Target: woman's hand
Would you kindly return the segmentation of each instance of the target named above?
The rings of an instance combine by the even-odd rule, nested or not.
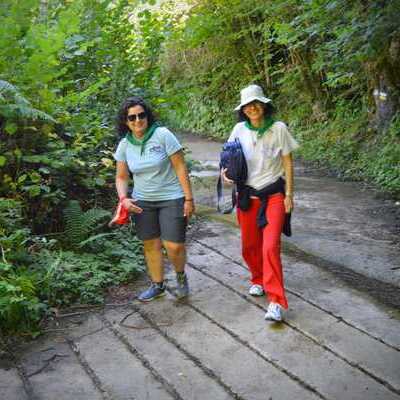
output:
[[[184,216],[188,218],[189,220],[192,215],[193,215],[195,211],[195,207],[194,204],[193,199],[191,200],[185,200],[184,203]]]
[[[144,210],[136,205],[134,200],[130,198],[124,198],[121,203],[124,208],[125,208],[131,213],[139,214],[140,213]]]
[[[292,212],[294,208],[294,206],[293,195],[286,195],[284,200],[285,212],[288,213]]]
[[[234,181],[226,177],[226,174],[227,168],[222,168],[221,171],[221,176],[223,180],[223,182],[230,184],[234,184]]]

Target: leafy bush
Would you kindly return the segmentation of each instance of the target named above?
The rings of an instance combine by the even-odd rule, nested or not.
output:
[[[141,251],[143,245],[129,232],[129,228],[122,228],[106,239],[103,237],[90,243],[93,253],[75,253],[71,251],[51,251],[45,250],[37,254],[36,260],[31,269],[42,274],[41,295],[48,305],[58,307],[70,305],[76,302],[84,304],[103,303],[103,291],[107,286],[120,284],[133,278],[144,269],[144,261]]]
[[[0,326],[2,331],[8,331],[13,332],[17,330],[24,333],[35,332],[36,326],[44,312],[45,306],[38,298],[39,279],[38,275],[29,270],[25,265],[31,261],[27,248],[27,243],[30,238],[30,230],[23,225],[24,223],[22,216],[22,206],[20,202],[10,199],[0,198],[0,306]]]
[[[40,301],[38,294],[40,286],[40,281],[38,275],[24,268],[15,268],[9,264],[0,261],[0,330],[3,334],[7,332],[12,333],[19,332],[20,334],[35,335],[38,333],[38,324],[46,309],[46,305]]]
[[[394,194],[400,195],[400,117],[393,121],[387,133],[381,136],[361,154],[357,166],[357,173],[364,179],[371,181],[375,184]]]
[[[69,250],[55,249],[48,245],[36,246],[36,252],[30,254],[31,261],[28,267],[18,264],[13,265],[4,259],[0,264],[0,325],[2,334],[21,333],[34,336],[40,333],[39,323],[53,307],[63,307],[78,302],[82,304],[102,304],[104,297],[104,290],[107,286],[116,285],[132,280],[140,272],[144,270],[144,259],[142,253],[142,244],[136,237],[129,227],[123,227],[115,232],[109,233],[107,237],[98,235],[94,236],[85,246],[86,252],[74,252]]]
[[[30,236],[30,230],[24,224],[22,216],[22,206],[21,202],[12,199],[0,198],[0,246],[2,261],[6,264],[14,262],[15,261],[27,259],[27,254],[26,243]]]
[[[79,204],[72,202],[66,214],[70,217],[70,222],[66,224],[67,230],[63,237],[72,238],[70,244],[80,252],[60,249],[60,241],[32,235],[30,230],[24,226],[25,222],[22,215],[23,209],[21,202],[15,200],[0,198],[0,327],[3,334],[22,334],[34,336],[40,333],[40,322],[52,307],[60,307],[69,305],[75,302],[85,303],[101,303],[103,299],[103,291],[109,285],[116,285],[133,279],[138,272],[143,271],[144,262],[141,243],[129,227],[124,227],[112,232],[98,232],[97,221],[110,214],[104,210],[90,209],[85,212],[81,211]]]

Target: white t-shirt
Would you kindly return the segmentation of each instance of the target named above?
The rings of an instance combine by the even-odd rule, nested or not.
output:
[[[233,141],[238,138],[242,146],[248,168],[248,176],[246,184],[257,190],[264,188],[264,187],[277,181],[280,177],[284,176],[284,170],[281,156],[288,154],[300,146],[293,137],[284,122],[276,121],[267,132],[265,132],[262,138],[258,139],[256,131],[251,130],[245,126],[245,122],[241,122],[235,125],[228,141]]]

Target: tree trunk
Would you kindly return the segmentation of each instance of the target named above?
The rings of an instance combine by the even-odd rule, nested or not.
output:
[[[372,67],[373,81],[373,96],[375,105],[375,109],[371,119],[372,127],[379,132],[385,132],[390,125],[393,118],[400,110],[400,77],[398,69],[400,58],[400,38],[392,40],[387,54],[377,63]]]

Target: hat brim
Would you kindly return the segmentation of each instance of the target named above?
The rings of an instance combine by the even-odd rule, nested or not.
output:
[[[268,98],[260,96],[254,96],[249,98],[244,102],[242,103],[233,110],[238,111],[242,108],[242,107],[256,100],[261,102],[265,104],[272,102],[272,100]]]

